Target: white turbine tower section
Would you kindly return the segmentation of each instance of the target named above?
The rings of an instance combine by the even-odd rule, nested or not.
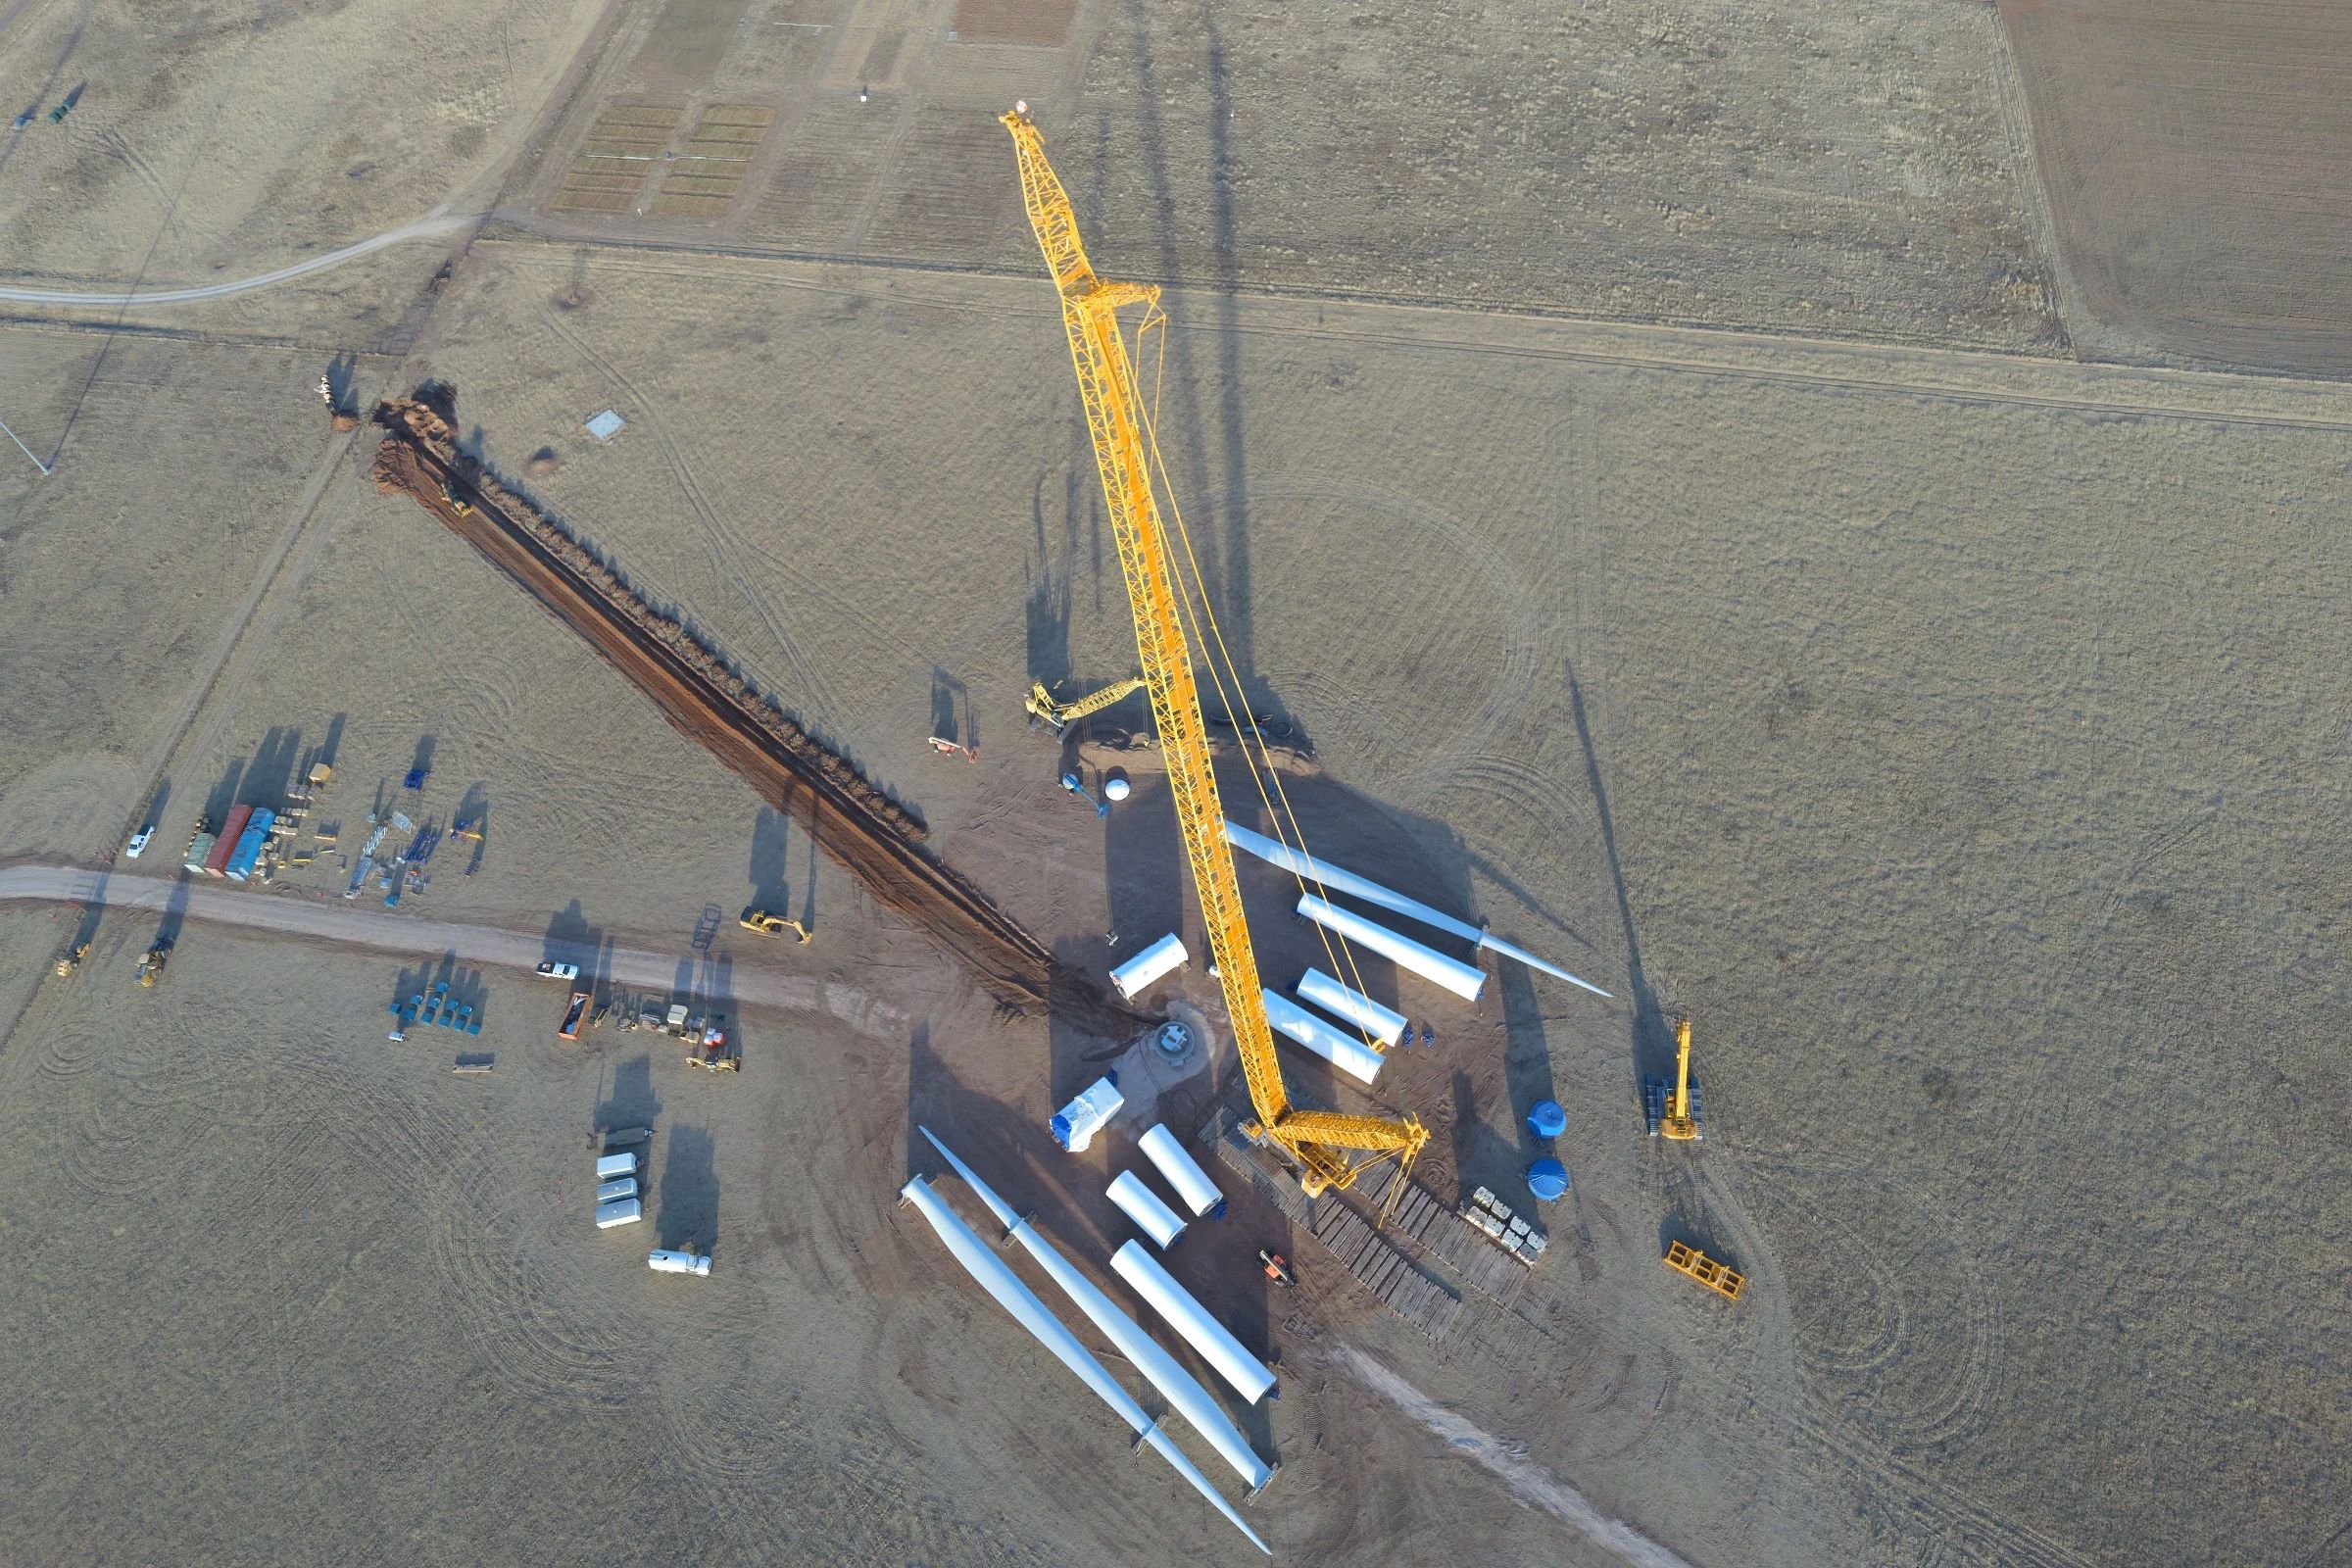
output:
[[[1189,961],[1188,952],[1177,935],[1170,933],[1141,951],[1124,963],[1109,971],[1109,978],[1124,998],[1130,1001],[1165,975],[1181,967]]]
[[[1107,1189],[1107,1197],[1163,1250],[1176,1243],[1187,1223],[1139,1178],[1131,1171],[1121,1171]]]
[[[992,1248],[987,1247],[919,1176],[909,1179],[901,1195],[923,1214],[954,1255],[982,1287],[1045,1347],[1112,1408],[1262,1552],[1271,1557],[1271,1549],[1168,1437],[1048,1309]]]
[[[1163,1124],[1156,1124],[1139,1139],[1139,1146],[1196,1216],[1214,1213],[1221,1218],[1224,1200],[1220,1190]]]
[[[983,1202],[1106,1338],[1245,1480],[1252,1494],[1266,1485],[1275,1471],[1256,1455],[1209,1393],[1090,1280],[1074,1268],[1035,1228],[1017,1216],[976,1174],[925,1127],[919,1129]]]
[[[1309,967],[1295,989],[1299,998],[1356,1025],[1386,1048],[1396,1048],[1407,1024],[1406,1017],[1323,973],[1317,968]]]
[[[1298,900],[1297,912],[1467,1000],[1477,1001],[1484,988],[1484,972],[1309,893]]]
[[[1269,1026],[1283,1036],[1321,1056],[1367,1085],[1374,1083],[1383,1063],[1383,1056],[1360,1040],[1335,1027],[1270,989],[1263,989],[1262,999]]]
[[[1128,1242],[1113,1255],[1112,1266],[1172,1327],[1176,1328],[1246,1399],[1254,1404],[1275,1385],[1274,1374],[1232,1336],[1193,1296],[1133,1240]]]
[[[1478,927],[1389,889],[1370,880],[1247,829],[1227,819],[1224,824],[1226,838],[1233,847],[1336,891],[1340,891],[1470,941],[1481,948],[1514,959],[1607,999],[1611,994]]]

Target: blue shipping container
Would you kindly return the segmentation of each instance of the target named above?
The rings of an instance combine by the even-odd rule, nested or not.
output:
[[[274,819],[274,812],[265,808],[254,811],[245,830],[240,836],[225,868],[225,874],[231,879],[242,881],[247,879],[256,867],[262,848],[269,840],[270,826]]]

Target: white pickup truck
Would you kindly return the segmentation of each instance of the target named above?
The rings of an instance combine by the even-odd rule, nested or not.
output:
[[[568,981],[576,981],[579,975],[579,967],[575,964],[551,961],[541,961],[536,968],[537,976]]]

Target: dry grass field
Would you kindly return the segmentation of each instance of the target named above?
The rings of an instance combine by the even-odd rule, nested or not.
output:
[[[2001,0],[2032,112],[2040,172],[2084,308],[2076,339],[2100,354],[2236,365],[2337,377],[2352,373],[2352,286],[2342,262],[2352,244],[2352,203],[2346,200],[2346,169],[2352,169],[2352,109],[2341,87],[2352,53],[2352,14],[2341,7],[2262,3],[2181,4],[2175,0],[2105,0],[2082,6]]]
[[[33,4],[0,23],[0,66],[112,41],[75,115],[11,145],[9,174],[102,132],[112,78],[147,72],[160,178],[218,182],[149,283],[245,277],[455,204],[495,220],[237,297],[137,313],[17,302],[0,333],[1,411],[59,471],[0,470],[0,1230],[14,1266],[0,1528],[28,1562],[1166,1563],[1255,1559],[892,1205],[932,1126],[1097,1278],[1128,1228],[1101,1194],[1130,1144],[1061,1154],[1044,1121],[1120,1047],[1053,1018],[1012,1022],[439,522],[368,483],[369,432],[333,433],[311,386],[325,371],[355,405],[439,377],[470,444],[925,816],[936,849],[1072,962],[1103,966],[1170,928],[1200,950],[1166,792],[1148,764],[1106,822],[1068,798],[1019,701],[1033,677],[1085,688],[1129,672],[1135,649],[1052,294],[1025,248],[999,107],[1028,91],[1109,272],[1173,279],[1159,432],[1252,705],[1293,722],[1320,765],[1295,797],[1316,850],[1474,917],[1613,990],[1613,1002],[1503,968],[1476,1007],[1372,963],[1365,980],[1438,1037],[1391,1059],[1380,1097],[1429,1121],[1428,1185],[1523,1193],[1528,1104],[1560,1100],[1574,1194],[1543,1214],[1552,1249],[1507,1305],[1477,1294],[1442,1345],[1417,1338],[1254,1194],[1168,1264],[1283,1370],[1283,1399],[1236,1415],[1284,1471],[1247,1514],[1286,1561],[1937,1567],[2337,1563],[2345,1550],[2346,967],[2344,490],[2352,394],[2334,382],[2075,362],[2034,194],[2048,181],[2077,281],[2102,239],[2028,154],[1990,7],[1858,18],[1821,8],[1159,13],[1042,0],[494,8],[404,56],[414,18],[230,16],[177,63],[115,13]],[[346,852],[377,807],[487,821],[392,910],[330,855],[245,898],[251,920],[58,903],[52,866],[144,897],[204,811],[270,796],[322,754]],[[171,120],[318,63],[336,137],[416,94],[430,154],[328,220],[294,149],[308,121]],[[159,219],[110,181],[83,221],[61,193],[0,192],[18,284],[127,285]],[[564,989],[516,966],[539,951],[735,1017],[746,1070],[702,1075],[659,1035],[553,1036]],[[590,1128],[651,1121],[649,1222],[616,1236],[589,1225]],[[385,1041],[386,1004],[443,976],[481,1002],[490,1075],[454,1075],[455,1035]],[[1693,1017],[1707,1141],[1643,1138],[1636,1087]],[[1316,956],[1280,879],[1244,867],[1257,944],[1279,986]],[[1658,1266],[1667,1239],[1697,1242],[1749,1277],[1734,1306]],[[660,141],[619,208],[578,165]],[[651,1275],[643,1248],[697,1241],[718,1257],[707,1281]],[[808,947],[737,930],[749,903],[811,918]],[[129,980],[159,927],[180,938],[162,985]],[[1296,1294],[1255,1275],[1260,1245],[1298,1262]],[[1198,963],[1162,993],[1220,1012]],[[1284,1052],[1304,1093],[1365,1102]],[[1199,1077],[1163,1102],[1179,1126],[1210,1102]],[[58,979],[48,961],[87,927],[88,967]],[[120,837],[152,815],[157,848],[125,863]]]
[[[2003,37],[1990,8],[1957,4],[1896,12],[1713,4],[1532,10],[1360,5],[1323,19],[1286,7],[1227,3],[1168,10],[1126,4],[753,1],[743,6],[674,5],[637,15],[607,46],[525,187],[541,206],[525,222],[555,232],[1026,270],[1031,256],[1008,156],[984,132],[1016,96],[1036,104],[1070,186],[1097,215],[1096,247],[1106,269],[1160,280],[2027,348],[2056,343],[2054,307],[2027,216],[2026,141],[1997,88]],[[729,104],[774,110],[730,204],[689,212],[662,195],[707,110]],[[667,115],[635,166],[620,161],[619,120]],[[717,10],[735,20],[735,47],[713,54]],[[600,214],[590,184],[627,187]]]

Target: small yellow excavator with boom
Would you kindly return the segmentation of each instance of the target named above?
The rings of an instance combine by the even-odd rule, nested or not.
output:
[[[1042,682],[1034,683],[1024,705],[1033,721],[1042,721],[1058,734],[1070,723],[1109,708],[1133,694],[1147,688],[1147,681],[1140,677],[1118,682],[1066,704],[1056,701]]]
[[[767,935],[793,934],[804,945],[811,940],[812,934],[802,920],[756,908],[746,908],[738,923],[745,929]]]
[[[1645,1110],[1650,1134],[1675,1141],[1697,1141],[1703,1139],[1697,1085],[1690,1071],[1691,1022],[1686,1017],[1679,1020],[1677,1074],[1671,1090],[1662,1076],[1653,1074],[1644,1080]]]
[[[1244,1129],[1294,1166],[1308,1197],[1350,1186],[1361,1173],[1394,1157],[1400,1170],[1389,1187],[1383,1220],[1409,1186],[1403,1178],[1430,1136],[1420,1119],[1305,1108],[1290,1102],[1274,1047],[1216,781],[1186,619],[1198,617],[1208,668],[1221,695],[1240,689],[1203,593],[1196,597],[1198,570],[1182,575],[1192,553],[1172,505],[1177,533],[1166,528],[1151,475],[1157,440],[1117,313],[1126,306],[1142,306],[1138,334],[1166,322],[1155,287],[1100,278],[1085,254],[1071,201],[1047,159],[1042,139],[1023,103],[1001,119],[1014,140],[1026,212],[1057,294],[1134,625],[1144,688],[1148,690],[1180,831],[1255,1119]],[[1255,734],[1252,724],[1239,732],[1246,746]]]

